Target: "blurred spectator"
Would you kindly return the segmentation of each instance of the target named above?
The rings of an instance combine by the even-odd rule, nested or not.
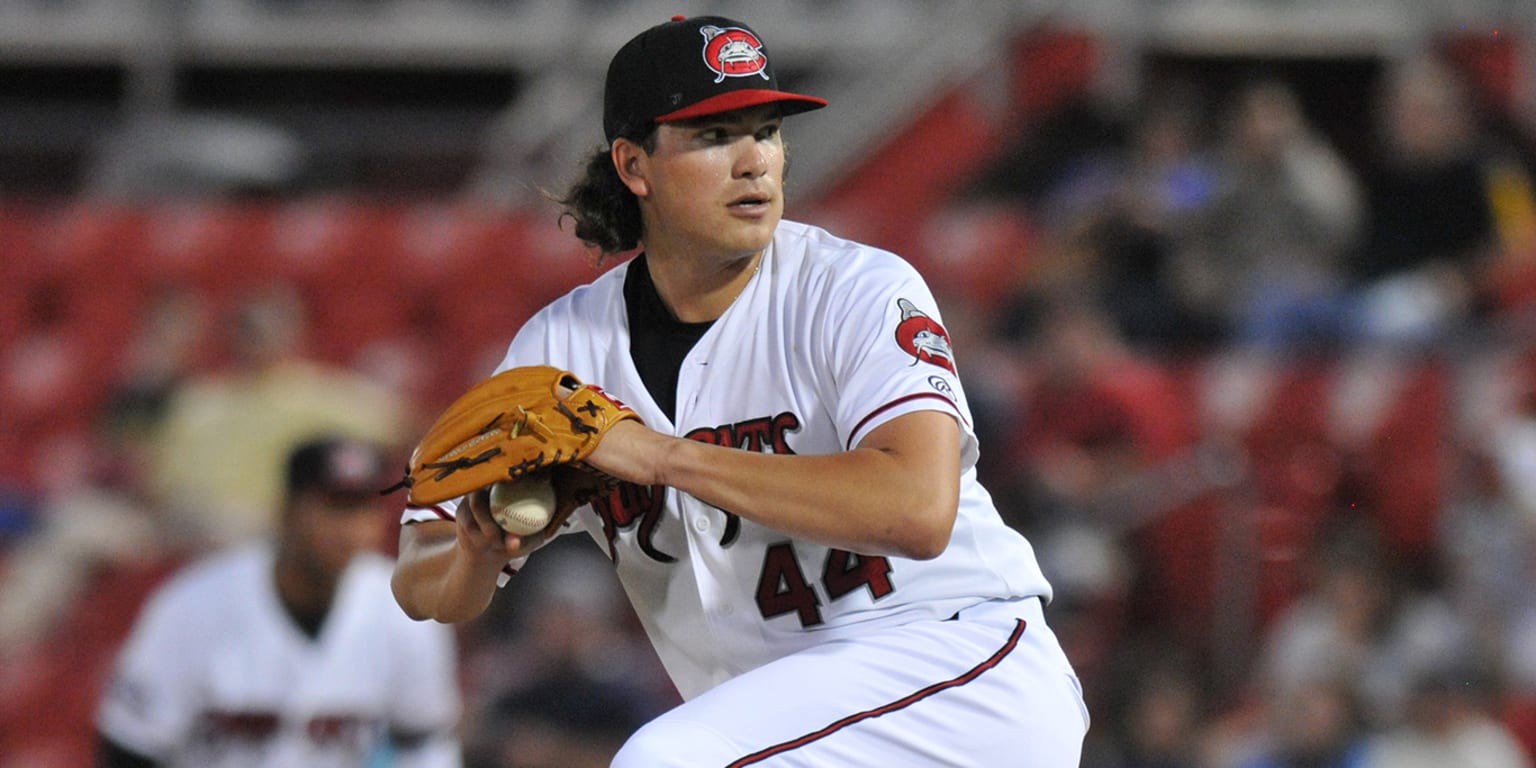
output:
[[[157,419],[153,404],[143,399],[124,399],[109,404],[98,417],[87,444],[86,466],[74,469],[79,481],[43,498],[36,522],[0,565],[0,662],[13,662],[26,657],[75,606],[96,568],[113,563],[134,562],[148,563],[197,546],[180,526],[172,524],[145,491],[144,476],[150,433]]]
[[[1404,721],[1371,741],[1366,750],[1363,763],[1366,768],[1438,768],[1457,766],[1461,768],[1529,768],[1532,763],[1508,731],[1490,715],[1485,681],[1474,671],[1456,664],[1415,675]]]
[[[1536,345],[1524,349],[1510,372],[1510,401],[1487,433],[1490,440],[1489,449],[1501,482],[1516,513],[1532,525],[1536,525]]]
[[[1479,319],[1489,300],[1487,278],[1497,258],[1498,233],[1490,201],[1491,183],[1508,161],[1489,142],[1468,99],[1465,85],[1451,69],[1431,56],[1404,61],[1388,77],[1377,113],[1382,133],[1381,152],[1365,176],[1368,214],[1363,241],[1352,263],[1352,276],[1362,291],[1359,326],[1365,340],[1416,343],[1437,339]]]
[[[155,419],[162,417],[172,396],[193,374],[207,366],[210,342],[208,324],[210,312],[206,299],[193,288],[175,285],[157,287],[149,298],[149,305],[127,349],[122,373],[108,399],[137,405],[136,409]]]
[[[1119,595],[1129,577],[1135,591],[1126,601],[1143,613],[1129,619],[1203,631],[1212,588],[1210,527],[1204,520],[1205,510],[1196,502],[1210,487],[1200,473],[1189,471],[1198,436],[1191,406],[1174,374],[1154,358],[1128,345],[1107,315],[1090,299],[1071,294],[1038,297],[1025,346],[1029,380],[1018,396],[1020,425],[1006,446],[1014,476],[998,491],[1010,523],[1030,534],[1062,600],[1097,602],[1096,593]]]
[[[1126,146],[1109,147],[1084,159],[1068,172],[1042,201],[1046,220],[1059,240],[1057,260],[1046,279],[1062,279],[1092,293],[1113,317],[1120,332],[1132,345],[1183,348],[1205,346],[1225,334],[1215,319],[1196,305],[1178,280],[1177,257],[1189,238],[1191,226],[1213,202],[1219,186],[1218,168],[1205,152],[1201,126],[1206,104],[1192,92],[1174,86],[1157,92],[1134,115]]]
[[[352,439],[326,438],[299,443],[285,456],[278,529],[273,538],[247,543],[194,563],[160,587],[148,601],[118,659],[116,675],[103,698],[96,722],[101,739],[97,765],[106,767],[291,765],[311,768],[366,765],[369,757],[388,747],[394,767],[448,768],[462,764],[456,729],[461,707],[453,634],[446,626],[412,621],[400,612],[390,592],[391,562],[380,553],[387,530],[379,490],[393,468],[379,448]]]
[[[1091,521],[1110,529],[1127,530],[1164,510],[1133,510],[1119,505],[1098,503],[1125,481],[1145,474],[1145,470],[1189,447],[1195,436],[1190,410],[1170,372],[1153,358],[1129,346],[1111,319],[1092,298],[1065,294],[1034,296],[1031,325],[1024,340],[1027,381],[1017,400],[1026,412],[1009,451],[1027,483],[1035,517],[1045,513],[1057,521],[1069,521],[1089,512]],[[1154,503],[1159,499],[1143,495],[1139,500]]]
[[[1483,447],[1462,446],[1463,462],[1456,496],[1444,506],[1435,536],[1440,558],[1447,575],[1447,596],[1475,635],[1472,639],[1474,651],[1489,658],[1503,658],[1507,652],[1519,655],[1521,646],[1530,645],[1528,628],[1518,627],[1522,610],[1536,610],[1536,602],[1531,595],[1531,585],[1536,583],[1536,525],[1521,513],[1512,494],[1510,480]]]
[[[281,492],[282,455],[296,441],[322,432],[341,432],[397,449],[404,441],[413,403],[351,370],[323,364],[305,357],[303,349],[308,328],[307,309],[298,293],[286,284],[276,284],[246,297],[234,307],[227,327],[232,363],[225,369],[205,372],[189,380],[172,396],[152,467],[152,482],[157,497],[174,510],[188,510],[216,541],[232,541],[269,531]]]
[[[1528,596],[1514,613],[1506,637],[1503,676],[1499,682],[1504,686],[1501,717],[1524,748],[1528,757],[1536,761],[1536,648],[1531,640],[1536,634],[1536,600]],[[1536,546],[1531,553],[1536,558]]]
[[[636,623],[624,621],[632,615],[606,560],[579,542],[563,539],[553,542],[535,564],[516,578],[533,582],[514,599],[495,607],[473,624],[465,637],[466,668],[470,670],[472,710],[464,732],[469,768],[605,768],[628,737],[643,724],[680,701]]]
[[[1318,533],[1312,581],[1304,593],[1278,616],[1265,635],[1258,668],[1256,696],[1279,700],[1318,682],[1342,681],[1349,686],[1348,693],[1359,699],[1367,727],[1386,727],[1398,721],[1403,713],[1411,681],[1428,670],[1463,661],[1468,649],[1469,630],[1438,594],[1410,592],[1397,576],[1374,528],[1351,519],[1342,519]]]
[[[1194,768],[1200,764],[1200,735],[1208,713],[1203,693],[1195,677],[1183,662],[1174,661],[1180,656],[1180,649],[1163,647],[1134,661],[1134,669],[1125,670],[1130,682],[1115,686],[1125,698],[1114,705],[1093,743],[1101,746],[1106,739],[1116,742],[1115,746],[1095,756],[1085,751],[1085,764],[1119,768]]]
[[[1320,680],[1304,684],[1266,704],[1267,719],[1263,733],[1257,735],[1254,753],[1240,762],[1241,768],[1362,768],[1367,750],[1367,733],[1350,686],[1331,680]]]
[[[1490,417],[1465,431],[1473,471],[1467,473],[1477,485],[1446,512],[1441,542],[1458,586],[1457,602],[1479,630],[1480,646],[1501,662],[1502,716],[1532,759],[1536,761],[1536,642],[1536,594],[1530,587],[1536,583],[1536,350],[1524,347],[1496,377],[1506,391],[1479,393],[1478,403],[1495,402]]]
[[[1291,87],[1276,81],[1263,81],[1248,86],[1238,95],[1224,141],[1217,192],[1197,224],[1182,265],[1181,281],[1189,294],[1236,332],[1235,340],[1279,349],[1333,343],[1344,330],[1344,255],[1355,243],[1362,215],[1362,200],[1353,172],[1309,123]]]
[[[22,655],[46,637],[59,619],[73,607],[96,568],[122,562],[145,563],[202,547],[201,527],[169,516],[151,495],[146,483],[155,432],[160,427],[170,395],[197,364],[202,341],[202,306],[196,294],[171,289],[155,297],[127,349],[124,370],[95,417],[85,448],[85,462],[54,471],[35,524],[0,565],[0,659]]]

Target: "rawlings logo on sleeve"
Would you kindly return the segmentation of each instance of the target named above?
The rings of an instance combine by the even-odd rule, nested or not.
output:
[[[936,320],[921,311],[909,300],[900,297],[896,303],[901,312],[901,319],[895,330],[895,338],[900,347],[917,361],[925,362],[955,373],[951,343],[948,333]]]

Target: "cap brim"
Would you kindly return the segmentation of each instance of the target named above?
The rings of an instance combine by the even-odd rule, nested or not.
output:
[[[379,503],[380,495],[377,489],[383,485],[382,482],[369,488],[352,487],[320,488],[312,489],[311,493],[323,501],[326,506],[332,508],[348,508]]]
[[[825,106],[829,103],[822,98],[769,89],[740,89],[723,93],[700,101],[678,110],[655,117],[657,123],[675,121],[721,113],[743,108],[773,103],[781,104],[785,115],[815,110]]]

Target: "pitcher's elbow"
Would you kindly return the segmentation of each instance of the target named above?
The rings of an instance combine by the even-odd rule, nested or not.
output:
[[[902,556],[916,560],[930,560],[938,557],[948,548],[951,538],[956,515],[952,511],[946,514],[940,513],[925,515],[911,523],[907,528],[898,547]]]
[[[947,549],[950,537],[946,534],[943,535],[931,535],[916,539],[909,544],[906,556],[914,560],[930,560],[938,557]]]
[[[428,611],[416,600],[413,591],[403,578],[397,572],[391,580],[391,590],[396,602],[406,616],[416,621],[423,621],[432,617]]]

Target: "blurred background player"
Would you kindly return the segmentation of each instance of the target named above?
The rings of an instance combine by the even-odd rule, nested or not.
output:
[[[117,673],[98,710],[99,766],[358,766],[386,749],[394,765],[445,768],[462,764],[456,729],[461,707],[454,641],[447,627],[408,621],[389,596],[390,561],[378,552],[384,535],[379,494],[387,463],[380,449],[358,440],[326,438],[302,443],[289,454],[277,535],[209,557],[172,578],[150,598],[119,657]]]

